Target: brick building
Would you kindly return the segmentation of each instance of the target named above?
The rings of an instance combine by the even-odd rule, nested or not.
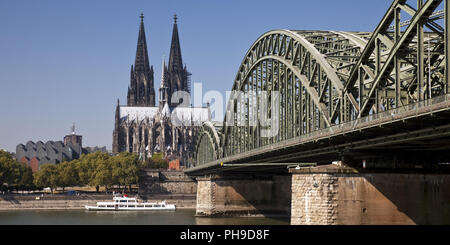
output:
[[[16,151],[15,156],[17,160],[23,164],[30,166],[33,172],[37,172],[41,165],[49,163],[52,164],[58,164],[65,161],[69,161],[80,158],[81,154],[86,154],[98,151],[106,152],[106,147],[90,147],[82,148],[82,136],[75,133],[75,126],[72,126],[72,132],[64,137],[64,141],[48,141],[45,143],[41,141],[36,142],[29,141],[25,144],[20,144],[16,146]]]

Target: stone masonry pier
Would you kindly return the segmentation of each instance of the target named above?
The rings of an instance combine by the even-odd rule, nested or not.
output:
[[[384,173],[380,172],[372,173],[359,172],[352,168],[340,167],[336,165],[324,165],[326,166],[291,169],[292,179],[291,225],[326,225],[343,224],[356,225],[365,224],[369,225],[422,224],[450,224],[450,174],[428,173]]]
[[[197,178],[197,199],[196,216],[203,216],[252,215],[279,215],[289,217],[290,207],[291,179],[290,175],[278,176],[220,176],[212,176]]]

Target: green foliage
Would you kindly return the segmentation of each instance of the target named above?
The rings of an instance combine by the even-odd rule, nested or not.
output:
[[[113,181],[117,184],[122,185],[126,185],[137,184],[139,180],[139,174],[141,162],[139,159],[138,155],[126,152],[123,152],[114,157],[113,162],[112,171],[112,175]]]
[[[76,165],[80,185],[85,185],[96,186],[96,182],[95,177],[100,166],[108,167],[104,163],[104,161],[109,161],[111,157],[107,153],[101,152],[95,152],[88,155],[83,154],[78,161]]]
[[[2,150],[0,150],[0,185],[4,183],[10,184],[15,177],[14,174],[16,172],[14,168],[14,164],[15,160],[13,158],[9,153]]]
[[[29,186],[27,187],[33,186],[33,175],[32,170],[29,166],[25,166],[21,164],[20,165],[20,172],[21,177],[18,183],[17,184],[21,186]]]
[[[44,187],[49,187],[53,190],[57,187],[62,185],[62,182],[60,178],[59,169],[57,165],[51,164],[44,164],[40,166],[40,170],[34,174],[34,184],[39,187],[46,188]]]
[[[113,160],[109,155],[103,156],[105,155],[99,155],[96,160],[92,167],[96,170],[95,171],[91,177],[90,181],[88,184],[92,186],[103,186],[107,187],[113,184],[114,184],[114,182],[112,178],[112,169],[113,163],[112,165]]]
[[[139,159],[138,155],[126,152],[113,156],[103,152],[97,152],[85,155],[83,154],[79,159],[68,162],[63,162],[59,164],[45,164],[41,165],[39,171],[33,174],[31,168],[18,162],[7,152],[0,150],[0,184],[5,183],[22,187],[31,187],[34,185],[41,188],[49,187],[53,190],[58,187],[79,186],[89,185],[95,187],[103,186],[108,187],[115,185],[128,186],[139,183],[139,173],[144,165]],[[164,161],[160,155],[158,161]]]
[[[60,181],[60,187],[75,186],[79,183],[79,177],[76,168],[77,161],[74,161],[70,162],[64,162],[57,165],[57,170],[59,175]]]
[[[127,186],[138,183],[139,179],[139,173],[143,164],[139,159],[138,155],[125,152],[115,156],[111,156],[103,152],[96,152],[86,155],[82,155],[79,159],[68,162],[64,162],[57,165],[46,164],[42,165],[39,171],[34,175],[34,183],[40,187],[50,187],[53,189],[57,187],[78,186],[88,185],[95,187],[103,186],[108,187],[115,185]]]
[[[144,163],[144,166],[142,167],[153,169],[167,169],[168,167],[168,161],[165,159],[164,158],[163,153],[157,153],[152,156],[152,157],[147,159]]]
[[[24,186],[28,185],[32,185],[33,179],[32,172],[31,168],[20,163],[15,160],[11,154],[5,151],[0,150],[0,185],[5,183],[11,186],[14,185],[20,185]]]

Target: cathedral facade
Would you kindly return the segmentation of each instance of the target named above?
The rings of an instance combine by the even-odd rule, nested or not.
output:
[[[188,161],[193,156],[195,141],[202,122],[211,120],[209,107],[193,107],[189,105],[189,101],[177,100],[172,101],[174,93],[190,95],[190,74],[185,65],[183,67],[176,15],[174,21],[169,60],[167,66],[163,57],[160,86],[158,96],[158,105],[155,104],[154,73],[150,65],[144,27],[143,15],[141,13],[141,19],[138,37],[135,62],[131,67],[130,80],[127,96],[127,105],[121,105],[118,99],[115,114],[115,125],[113,135],[113,153],[125,152],[123,151],[138,153],[143,160],[150,157],[155,153],[161,152],[170,159],[179,159],[182,165],[187,165]]]

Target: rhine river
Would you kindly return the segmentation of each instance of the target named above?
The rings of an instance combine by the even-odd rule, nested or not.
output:
[[[112,211],[98,211],[76,210],[22,210],[0,211],[0,225],[289,225],[289,218],[278,219],[263,217],[237,217],[217,218],[195,217],[195,210],[181,209],[174,211],[144,211],[140,212],[130,211],[122,211],[118,212]]]

